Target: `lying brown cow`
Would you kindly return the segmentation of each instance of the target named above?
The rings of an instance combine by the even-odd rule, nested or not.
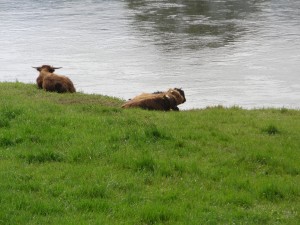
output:
[[[179,110],[178,105],[183,103],[186,101],[184,91],[180,89],[176,88],[172,89],[170,89],[166,92],[156,92],[151,94],[149,93],[143,93],[126,102],[126,103],[122,105],[122,108],[127,108],[138,107],[143,109],[154,110],[168,111],[173,110],[177,111]]]
[[[70,93],[76,92],[76,90],[72,82],[68,77],[59,75],[53,73],[56,69],[60,69],[62,67],[54,67],[47,65],[43,65],[40,67],[32,67],[36,69],[40,72],[40,73],[36,80],[38,88],[42,88],[47,91],[62,93],[67,92],[72,92]]]

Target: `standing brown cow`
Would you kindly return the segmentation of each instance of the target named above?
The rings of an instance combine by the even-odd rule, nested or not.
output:
[[[62,67],[53,67],[49,65],[43,65],[40,67],[32,67],[36,69],[40,72],[36,80],[38,88],[42,88],[47,91],[62,93],[67,92],[72,92],[70,93],[76,92],[76,90],[72,82],[69,78],[65,76],[59,75],[53,73],[56,69],[60,69]]]

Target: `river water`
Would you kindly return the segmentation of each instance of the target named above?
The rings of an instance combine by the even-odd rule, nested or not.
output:
[[[180,86],[186,93],[187,102],[179,107],[183,109],[202,108],[215,105],[231,106],[236,105],[246,108],[279,107],[300,109],[300,1],[296,0],[148,0],[48,0],[0,0],[0,81],[16,81],[34,83],[38,74],[30,67],[48,64],[63,68],[55,72],[71,77],[78,91],[86,93],[95,93],[128,99],[142,92],[152,92]]]

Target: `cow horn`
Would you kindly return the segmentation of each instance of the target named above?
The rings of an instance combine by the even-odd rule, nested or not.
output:
[[[54,69],[59,69],[63,67],[61,67],[51,67]]]
[[[37,69],[40,67],[33,67],[32,65],[32,68]]]

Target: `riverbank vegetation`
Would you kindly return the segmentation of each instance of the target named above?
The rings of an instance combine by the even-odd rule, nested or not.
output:
[[[100,95],[50,93],[37,89],[34,84],[24,84],[18,83],[0,83],[0,224],[173,224],[298,224],[300,220],[300,165],[300,111],[285,109],[261,109],[245,110],[238,107],[229,108],[217,107],[176,112],[159,112],[136,109],[124,110],[120,108],[123,101],[119,99]]]

